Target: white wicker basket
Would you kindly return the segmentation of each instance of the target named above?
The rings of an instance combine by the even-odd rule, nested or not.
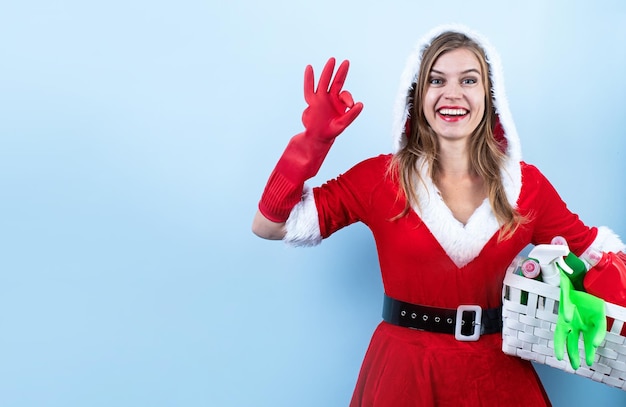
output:
[[[504,353],[580,375],[626,391],[626,337],[621,334],[626,320],[626,308],[606,302],[606,316],[614,319],[601,346],[597,349],[595,360],[591,367],[587,366],[584,359],[584,350],[582,337],[580,343],[581,366],[576,371],[571,367],[566,352],[563,361],[557,360],[554,353],[554,333],[558,316],[559,288],[515,274],[515,272],[524,258],[517,258],[506,272],[503,289],[503,349]]]

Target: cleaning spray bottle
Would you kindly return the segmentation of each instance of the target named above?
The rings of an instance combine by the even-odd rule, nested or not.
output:
[[[533,248],[528,255],[528,259],[533,259],[537,261],[541,270],[541,279],[545,282],[556,287],[560,285],[560,277],[559,268],[569,275],[573,274],[573,270],[565,263],[564,257],[567,257],[570,253],[568,246],[560,244],[540,244]]]
[[[539,281],[542,281],[541,274],[541,270],[540,266],[539,261],[533,258],[527,258],[521,262],[520,267],[520,272],[524,277],[532,279]]]
[[[580,258],[570,251],[563,261],[569,266],[572,271],[572,274],[566,273],[569,278],[574,288],[579,291],[585,291],[584,285],[583,281],[587,272],[588,268],[587,264]],[[568,247],[566,239],[561,236],[557,236],[552,239],[551,244],[554,245],[562,245]]]

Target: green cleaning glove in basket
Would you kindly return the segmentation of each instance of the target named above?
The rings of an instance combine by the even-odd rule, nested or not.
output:
[[[560,269],[560,297],[558,315],[554,338],[555,357],[559,360],[563,360],[565,347],[566,348],[571,366],[576,371],[580,366],[579,343],[581,332],[583,336],[586,365],[592,366],[597,348],[602,342],[606,334],[606,320],[605,301],[588,293],[575,290],[569,277]]]

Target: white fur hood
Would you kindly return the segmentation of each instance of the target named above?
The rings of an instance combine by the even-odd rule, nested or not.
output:
[[[419,82],[417,78],[424,49],[429,46],[434,38],[447,31],[459,32],[474,40],[485,52],[492,86],[491,93],[493,103],[503,134],[497,136],[506,139],[505,148],[506,159],[501,171],[502,179],[508,201],[515,208],[522,186],[520,162],[522,158],[519,137],[506,99],[502,69],[499,56],[488,40],[478,33],[462,25],[445,25],[437,27],[420,39],[409,57],[401,77],[394,112],[392,125],[393,147],[394,153],[401,149],[407,142],[405,131],[411,106],[407,103],[407,96],[414,92],[413,84]],[[426,184],[418,183],[420,190],[418,191],[419,205],[414,208],[453,261],[460,267],[468,263],[477,256],[487,242],[500,227],[487,199],[475,212],[465,225],[456,220],[441,198],[439,192],[428,176],[428,167],[424,164],[422,178]]]
[[[458,32],[466,35],[482,47],[486,55],[489,68],[489,74],[492,84],[491,94],[494,106],[506,140],[506,153],[507,159],[502,173],[508,199],[514,207],[521,191],[521,172],[519,163],[522,159],[519,137],[509,108],[505,92],[502,68],[499,56],[488,40],[478,33],[462,25],[444,25],[435,28],[419,40],[408,59],[401,77],[395,105],[392,126],[393,148],[394,154],[406,144],[405,126],[409,116],[409,107],[407,103],[407,95],[413,91],[412,84],[416,82],[422,57],[423,50],[431,43],[434,38],[443,33],[449,31]]]

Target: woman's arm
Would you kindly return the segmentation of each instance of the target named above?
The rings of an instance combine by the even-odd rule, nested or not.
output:
[[[252,225],[252,232],[256,235],[262,238],[272,240],[279,240],[283,239],[286,233],[285,226],[285,222],[274,222],[266,218],[261,212],[257,210]]]
[[[342,89],[349,67],[348,61],[342,61],[333,79],[335,60],[331,57],[324,67],[317,88],[315,88],[313,70],[310,65],[305,69],[304,86],[304,96],[308,105],[302,116],[305,131],[292,137],[270,176],[263,193],[253,222],[252,231],[259,236],[268,239],[279,240],[285,236],[285,223],[295,205],[301,201],[305,181],[316,174],[336,138],[361,112],[363,104],[354,102],[350,93]]]

